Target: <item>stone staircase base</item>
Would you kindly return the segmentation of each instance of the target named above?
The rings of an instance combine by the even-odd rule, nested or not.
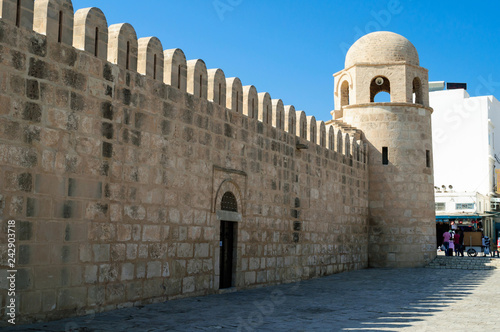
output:
[[[452,269],[475,270],[486,270],[500,268],[500,258],[482,257],[469,257],[447,256],[438,256],[426,266],[427,268],[442,269]]]

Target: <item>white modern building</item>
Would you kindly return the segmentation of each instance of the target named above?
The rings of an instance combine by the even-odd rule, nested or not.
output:
[[[496,242],[497,234],[495,223],[497,194],[495,168],[500,168],[500,102],[493,96],[486,96],[470,97],[465,89],[444,89],[444,82],[431,82],[430,101],[430,105],[434,110],[432,115],[434,171],[436,210],[436,216],[438,223],[444,224],[454,221],[459,224],[482,228],[489,237]]]

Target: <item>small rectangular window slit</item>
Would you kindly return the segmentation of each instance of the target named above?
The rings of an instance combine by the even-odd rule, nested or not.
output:
[[[157,60],[157,56],[158,55],[154,54],[153,65],[153,79],[156,79],[156,74]]]
[[[177,78],[177,84],[178,82],[177,88],[180,89],[181,85],[181,65],[178,65]]]
[[[389,164],[388,153],[388,147],[382,147],[382,163],[383,165],[387,165]]]
[[[62,42],[63,24],[63,13],[61,10],[59,13],[59,18],[58,35],[58,42],[60,43]]]
[[[16,26],[19,27],[20,27],[21,15],[21,0],[17,0],[16,17]]]
[[[426,167],[429,168],[431,167],[431,161],[430,154],[430,150],[426,150]]]
[[[95,41],[94,48],[94,56],[98,56],[98,52],[99,36],[99,30],[97,26],[95,29],[95,39],[94,43]]]

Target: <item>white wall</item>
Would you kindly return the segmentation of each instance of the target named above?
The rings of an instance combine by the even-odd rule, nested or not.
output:
[[[494,155],[493,145],[498,152],[500,145],[500,133],[494,134],[496,128],[500,129],[500,103],[492,96],[469,97],[466,91],[459,89],[453,90],[434,91],[430,93],[430,105],[434,110],[432,117],[433,137],[434,180],[437,187],[452,185],[455,191],[464,192],[478,192],[484,195],[488,195],[493,191]],[[489,137],[494,139],[489,145]],[[500,152],[495,153],[500,157]]]
[[[469,214],[481,214],[486,212],[484,211],[490,211],[490,201],[489,197],[482,195],[478,193],[468,192],[444,192],[440,193],[435,193],[435,203],[445,203],[445,210],[436,210],[436,215],[445,215],[449,214],[456,215],[460,213]],[[467,204],[474,203],[473,207],[470,209],[465,208],[457,209],[457,203]]]

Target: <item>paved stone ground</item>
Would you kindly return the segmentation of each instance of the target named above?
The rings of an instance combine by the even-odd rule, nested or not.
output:
[[[454,270],[421,268],[417,269],[372,269],[349,272],[297,283],[202,297],[181,299],[140,307],[122,309],[95,315],[5,329],[5,331],[239,331],[442,331],[496,331],[500,322],[500,269],[486,270]]]

